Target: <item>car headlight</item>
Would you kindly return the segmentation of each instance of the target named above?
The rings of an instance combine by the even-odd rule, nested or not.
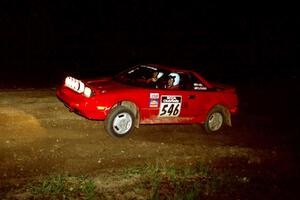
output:
[[[82,82],[81,81],[69,76],[70,77],[66,77],[65,82],[65,86],[66,86],[71,89],[79,93],[85,92],[84,91],[84,83]]]
[[[84,96],[89,97],[87,98],[91,97],[93,92],[92,91],[89,87],[85,87],[84,90],[83,94],[84,92]]]

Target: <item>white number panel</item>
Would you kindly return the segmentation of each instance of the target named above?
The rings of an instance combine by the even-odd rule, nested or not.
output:
[[[160,107],[159,116],[162,117],[175,117],[179,116],[181,110],[182,98],[181,96],[171,95],[162,95],[161,98]]]

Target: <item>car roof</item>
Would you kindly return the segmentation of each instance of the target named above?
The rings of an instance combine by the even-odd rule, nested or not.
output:
[[[175,72],[194,72],[194,70],[185,69],[177,67],[170,66],[158,64],[145,64],[145,66],[148,66],[156,68],[170,71]]]

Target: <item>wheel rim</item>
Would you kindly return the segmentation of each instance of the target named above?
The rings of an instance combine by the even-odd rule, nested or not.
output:
[[[125,112],[118,114],[113,121],[113,127],[114,131],[118,134],[126,134],[130,129],[132,125],[132,118],[130,114]]]
[[[223,123],[223,117],[221,113],[217,112],[213,113],[212,113],[209,118],[208,125],[209,125],[209,129],[212,131],[216,131],[220,129]]]

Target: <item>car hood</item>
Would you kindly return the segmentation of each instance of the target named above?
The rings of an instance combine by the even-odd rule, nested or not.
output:
[[[129,88],[129,86],[119,83],[113,80],[112,77],[105,77],[107,78],[102,78],[95,80],[89,80],[85,81],[85,83],[86,85],[91,87],[95,89],[96,90],[101,91],[105,90],[106,91],[111,91],[118,90],[126,88]]]

